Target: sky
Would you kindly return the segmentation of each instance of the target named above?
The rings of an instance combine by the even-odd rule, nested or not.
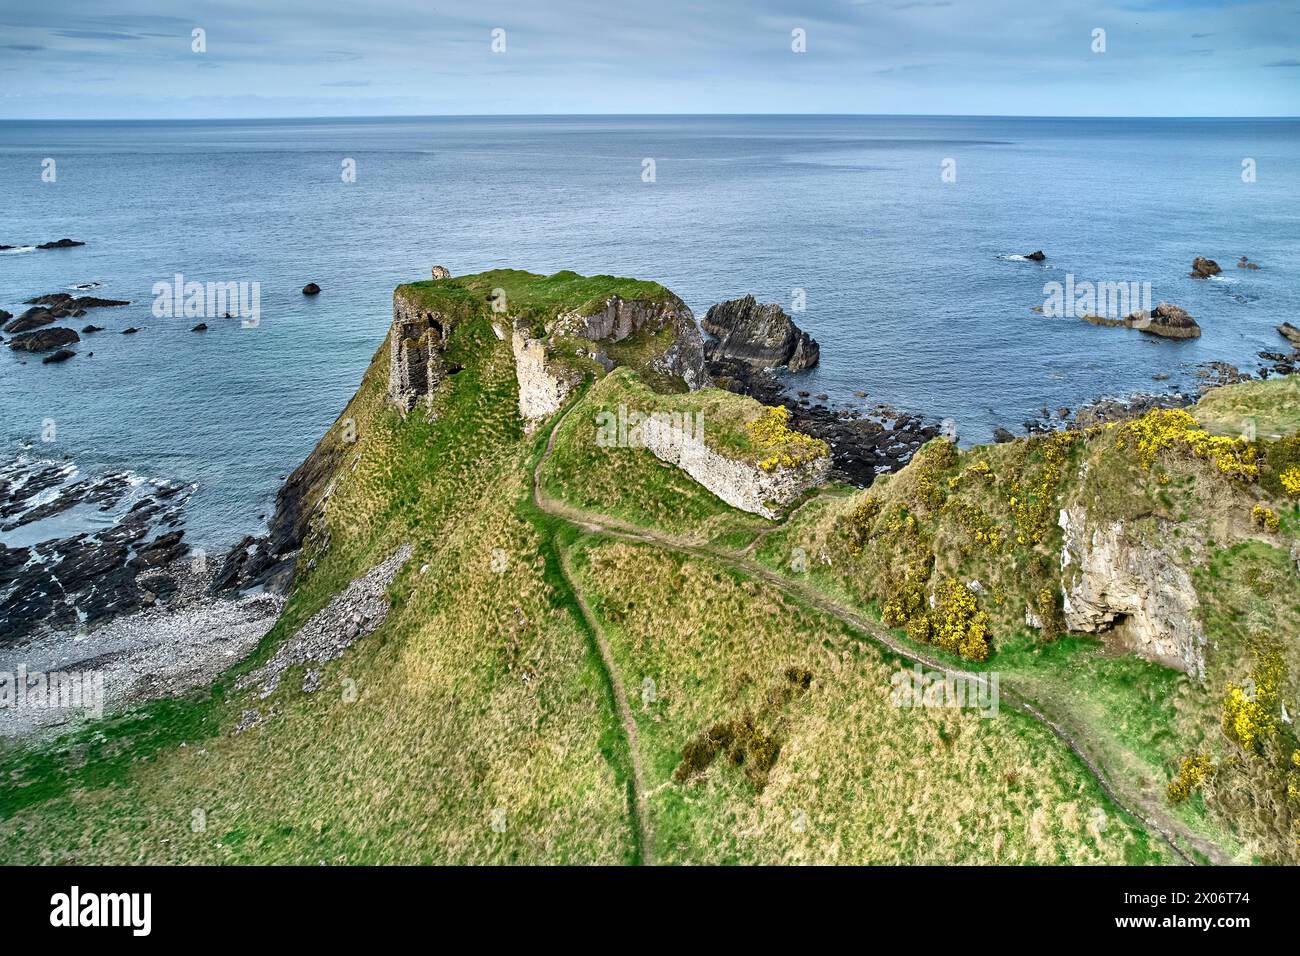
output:
[[[483,114],[662,113],[870,113],[1081,116],[1300,116],[1300,0],[637,0],[354,0],[234,0],[222,3],[167,4],[157,0],[0,0],[0,119],[74,119]]]

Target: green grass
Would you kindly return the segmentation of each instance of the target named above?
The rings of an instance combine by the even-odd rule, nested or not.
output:
[[[498,289],[504,290],[509,315],[530,320],[537,335],[547,323],[563,313],[591,314],[601,309],[610,296],[617,295],[626,300],[639,300],[658,303],[670,300],[673,294],[659,283],[609,275],[583,276],[571,271],[563,271],[547,276],[511,269],[502,269],[441,280],[426,280],[398,286],[398,292],[412,298],[424,308],[452,315],[480,314],[489,308],[488,299]]]
[[[971,710],[897,709],[890,701],[892,673],[907,666],[829,618],[717,562],[641,545],[588,538],[579,541],[572,557],[578,579],[608,636],[626,688],[654,681],[655,698],[632,701],[647,773],[656,858],[664,862],[743,863],[1147,863],[1168,861],[1164,849],[1115,809],[1048,730],[1013,710],[985,720]],[[747,717],[778,747],[775,765],[755,778],[747,765],[719,755],[702,772],[682,780],[676,773],[688,742],[714,726]],[[812,675],[806,692],[790,682],[791,669]],[[1100,833],[1090,823],[1105,819]]]

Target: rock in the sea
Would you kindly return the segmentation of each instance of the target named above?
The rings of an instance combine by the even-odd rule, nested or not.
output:
[[[134,334],[140,331],[140,329],[135,327],[129,327],[121,331],[123,335]]]
[[[84,242],[64,238],[54,241],[39,244],[35,247],[40,250],[58,249],[85,246]]]
[[[81,330],[83,334],[89,334],[104,330],[103,327],[96,326],[90,323]]]
[[[1129,327],[1151,334],[1170,338],[1181,339],[1195,338],[1201,336],[1201,330],[1197,322],[1182,307],[1162,302],[1149,312],[1141,311],[1130,316],[1124,321]]]
[[[710,361],[734,360],[762,369],[784,365],[793,370],[813,367],[819,363],[819,346],[815,339],[799,329],[779,305],[774,303],[760,304],[750,295],[742,298],[719,303],[710,308],[701,323],[702,328],[717,340],[706,344],[706,354]]]
[[[1206,278],[1220,274],[1221,269],[1216,261],[1201,256],[1197,256],[1192,263],[1192,271],[1188,274],[1195,278]]]
[[[1025,255],[1025,258],[1032,261],[1044,261],[1046,258],[1045,254],[1040,250]]]
[[[24,333],[16,336],[7,343],[11,349],[33,353],[52,351],[81,340],[79,336],[73,329],[62,327],[52,327]]]
[[[74,357],[76,353],[68,349],[64,348],[44,357],[41,362],[45,364],[60,363]]]
[[[208,330],[208,325],[205,323],[200,323],[191,328],[191,332],[200,332]]]
[[[303,295],[312,296],[319,294],[321,290],[320,286],[314,282],[310,282],[302,290]]]
[[[1284,322],[1277,327],[1277,331],[1291,343],[1295,348],[1300,349],[1300,328],[1298,328],[1290,322]]]
[[[1017,437],[1010,431],[1002,426],[997,426],[994,430],[993,435],[994,441],[998,443],[1004,443],[1014,441]]]
[[[10,321],[2,328],[5,333],[17,333],[26,332],[50,324],[56,320],[57,316],[51,310],[38,306],[34,306]]]
[[[434,265],[431,270],[431,278],[434,280],[446,279],[451,277],[451,274],[449,270],[443,266],[439,265]]]
[[[1237,268],[1242,268],[1252,270],[1258,270],[1260,267],[1258,263],[1252,262],[1247,257],[1243,255],[1236,264]]]

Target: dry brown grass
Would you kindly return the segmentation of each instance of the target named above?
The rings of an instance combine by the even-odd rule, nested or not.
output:
[[[633,704],[644,752],[658,859],[664,862],[1015,863],[1116,863],[1164,858],[1142,831],[1117,815],[1074,759],[1047,730],[1014,714],[984,720],[969,710],[903,709],[892,707],[890,678],[899,666],[872,645],[860,643],[839,622],[809,611],[762,584],[738,576],[709,561],[627,542],[592,542],[574,558],[581,585],[606,628],[625,686],[638,689],[647,678],[655,681],[656,701]],[[685,745],[710,726],[748,714],[781,746],[760,793],[744,770],[721,755],[685,783],[673,779]],[[783,694],[789,668],[808,670],[814,677],[806,693]]]

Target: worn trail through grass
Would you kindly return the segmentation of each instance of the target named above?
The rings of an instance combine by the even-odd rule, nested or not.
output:
[[[749,558],[750,547],[737,551],[702,544],[608,516],[579,509],[549,496],[543,489],[542,471],[552,452],[557,431],[577,402],[557,416],[533,471],[533,501],[540,510],[587,533],[678,551],[717,561],[775,587],[808,606],[832,616],[860,634],[907,661],[987,688],[987,677],[969,671],[957,670],[906,645],[887,629],[849,609],[809,585],[787,578]],[[1220,847],[1194,834],[1156,804],[1133,793],[1121,793],[1121,787],[1111,781],[1083,739],[1083,734],[1052,718],[1036,704],[1003,685],[999,687],[999,698],[1048,728],[1071,751],[1110,801],[1161,839],[1182,863],[1195,865],[1195,853],[1215,864],[1226,865],[1230,861]],[[634,821],[643,842],[643,862],[651,862],[652,848],[644,778],[641,768],[636,726],[608,644],[565,558],[562,562],[564,573],[595,636],[616,700],[632,760],[635,792]]]

